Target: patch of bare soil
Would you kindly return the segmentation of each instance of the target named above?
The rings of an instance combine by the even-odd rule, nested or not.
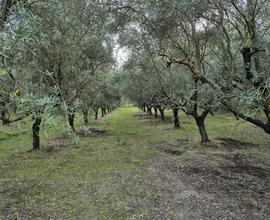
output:
[[[61,151],[66,148],[70,146],[72,143],[72,142],[69,137],[68,134],[64,134],[55,139],[47,142],[47,144],[41,147],[41,151],[48,153],[55,153]],[[94,137],[99,136],[106,135],[106,131],[104,130],[97,129],[93,128],[89,128],[88,130],[82,129],[76,131],[76,135],[77,135],[81,138]],[[32,152],[32,150],[28,151],[31,152]]]
[[[229,150],[241,149],[245,149],[250,148],[258,146],[257,145],[251,142],[242,141],[231,138],[218,138],[217,140],[216,138],[216,143],[223,148]]]
[[[58,139],[55,139],[48,141],[40,146],[40,149],[36,150],[30,149],[26,151],[22,151],[16,152],[13,153],[13,157],[22,160],[31,158],[34,154],[32,153],[37,153],[39,154],[34,156],[40,156],[40,158],[46,158],[52,156],[57,153],[60,153],[71,145],[71,141],[64,139],[56,138]],[[17,162],[14,162],[14,166],[16,163]]]
[[[72,145],[72,141],[70,137],[70,135],[65,133],[54,139],[47,141],[47,143],[41,146],[41,148],[37,151],[40,152],[48,153],[48,155],[60,152],[68,147]],[[76,130],[76,135],[77,135],[81,138],[93,137],[105,135],[107,134],[105,130],[103,130],[92,128],[87,129],[89,130],[81,129],[77,131]],[[29,149],[31,150],[26,151],[26,154],[25,154],[21,152],[20,153],[16,153],[16,156],[21,158],[24,157],[28,157],[27,153],[31,153],[37,150]]]
[[[94,128],[90,128],[86,130],[84,129],[83,129],[76,131],[76,134],[81,137],[89,137],[102,136],[107,134],[105,130],[102,130]]]
[[[43,151],[47,153],[55,153],[61,151],[66,148],[70,146],[71,144],[71,142],[64,139],[58,139],[56,140],[49,141],[48,140],[47,145],[41,147],[41,151]]]
[[[138,214],[134,211],[134,219],[150,219],[205,220],[232,219],[233,220],[270,220],[270,164],[265,162],[262,158],[240,155],[236,156],[227,151],[221,155],[215,154],[206,156],[200,154],[192,148],[185,152],[182,147],[177,147],[181,153],[176,161],[172,156],[173,152],[162,154],[145,169],[140,173],[134,176],[135,190],[139,191],[143,188],[151,192],[149,196],[138,194],[130,195],[128,199],[129,209],[142,209],[143,213]]]
[[[77,135],[81,138],[94,137],[98,136],[107,135],[107,132],[104,130],[93,128],[87,128],[89,129],[84,129],[76,130],[75,133]],[[56,140],[63,141],[61,140],[66,140],[71,138],[70,134],[66,133],[64,134],[63,134],[56,139]]]
[[[179,156],[186,152],[188,149],[196,147],[195,146],[195,144],[193,140],[189,139],[179,139],[176,144],[167,143],[167,142],[159,144],[161,145],[159,146],[158,146],[161,151],[165,153],[174,155]]]

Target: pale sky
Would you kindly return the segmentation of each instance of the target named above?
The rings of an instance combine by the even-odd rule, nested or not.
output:
[[[117,45],[114,49],[114,56],[117,62],[117,67],[120,68],[123,66],[128,59],[129,55],[129,49],[126,47],[122,47],[119,45]]]

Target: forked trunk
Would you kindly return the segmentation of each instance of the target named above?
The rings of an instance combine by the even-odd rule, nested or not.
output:
[[[69,125],[73,131],[75,131],[74,120],[75,116],[75,112],[71,112],[69,113],[68,114],[68,119]]]
[[[33,120],[35,120],[32,126],[33,142],[33,146],[32,144],[33,150],[37,150],[40,149],[40,129],[41,121],[41,117],[37,117]]]

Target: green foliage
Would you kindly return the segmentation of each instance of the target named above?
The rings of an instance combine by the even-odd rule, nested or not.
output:
[[[113,54],[112,36],[108,34],[110,21],[106,15],[106,10],[99,2],[73,1],[60,1],[50,0],[45,2],[34,2],[30,11],[27,5],[18,1],[13,7],[10,16],[15,18],[8,25],[8,31],[4,30],[0,36],[0,48],[2,60],[0,64],[1,72],[0,84],[6,88],[0,93],[1,101],[0,105],[1,119],[9,119],[10,115],[14,115],[14,119],[29,114],[34,118],[42,118],[42,129],[45,133],[54,126],[53,121],[54,114],[60,112],[67,115],[77,111],[81,108],[105,107],[118,106],[120,99],[119,92],[113,81],[114,74],[106,74],[114,63]],[[16,88],[20,88],[20,95],[14,94]]]

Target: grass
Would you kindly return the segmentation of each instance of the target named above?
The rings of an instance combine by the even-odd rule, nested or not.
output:
[[[156,196],[149,188],[138,192],[132,192],[125,186],[129,184],[129,179],[160,153],[157,147],[164,142],[175,143],[180,139],[191,138],[198,142],[200,138],[194,122],[190,117],[181,115],[182,129],[174,130],[172,124],[160,123],[156,120],[143,119],[137,116],[138,110],[133,107],[122,107],[104,119],[96,121],[90,120],[90,126],[106,130],[106,135],[89,138],[84,138],[78,146],[70,146],[54,152],[39,151],[35,152],[27,152],[31,147],[31,121],[20,123],[20,129],[18,129],[19,124],[6,127],[0,127],[0,207],[0,219],[110,219],[127,219],[132,215],[125,203],[125,195],[132,193],[137,193],[154,200]],[[231,115],[218,115],[214,117],[208,117],[206,124],[210,139],[226,136],[241,139],[246,131],[252,127],[248,124],[238,122]],[[50,138],[42,136],[43,144],[52,137],[56,137],[66,130],[61,119],[57,119],[55,128],[47,133]],[[269,157],[270,153],[264,147],[255,152]],[[260,142],[260,138],[253,138],[253,142]],[[82,121],[80,117],[76,127],[81,125]],[[202,151],[206,149],[197,148]]]

